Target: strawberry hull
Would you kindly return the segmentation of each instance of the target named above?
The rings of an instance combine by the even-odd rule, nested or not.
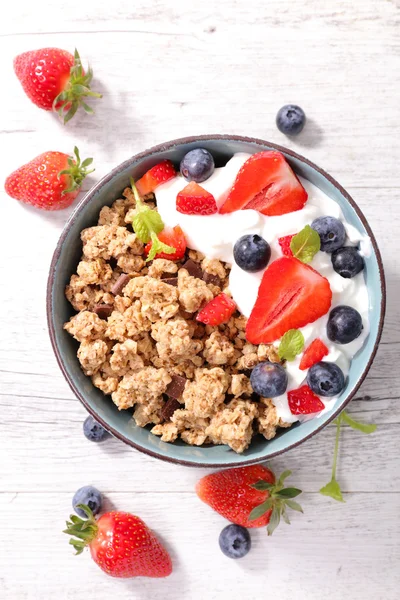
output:
[[[246,337],[252,344],[271,343],[282,337],[290,329],[298,329],[315,321],[327,313],[331,305],[332,294],[328,280],[309,266],[294,258],[284,257],[273,262],[266,270],[260,285],[257,299],[248,321],[246,329]]]

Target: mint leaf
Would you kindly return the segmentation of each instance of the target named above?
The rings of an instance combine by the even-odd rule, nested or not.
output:
[[[148,207],[141,199],[133,179],[130,180],[136,203],[136,213],[132,222],[133,228],[138,238],[144,243],[149,242],[152,237],[152,233],[157,234],[161,232],[164,228],[164,224],[159,213],[155,210]]]
[[[255,520],[262,516],[269,510],[272,508],[273,502],[271,498],[268,498],[268,499],[259,505],[254,508],[250,513],[249,518],[249,520]]]
[[[364,424],[356,421],[350,417],[347,413],[348,412],[343,412],[342,415],[343,420],[351,427],[354,429],[366,434],[368,434],[372,433],[376,430],[377,426],[374,424]]]
[[[341,489],[339,484],[334,477],[333,479],[326,485],[320,489],[320,493],[323,495],[328,496],[339,502],[345,502],[342,495]]]
[[[162,219],[158,212],[149,208],[149,207],[143,204],[141,207],[137,205],[136,212],[132,222],[133,228],[137,236],[144,244],[150,241],[152,233],[158,234],[163,230],[164,226]]]
[[[153,260],[157,254],[161,253],[172,254],[176,252],[176,248],[168,245],[160,241],[155,233],[151,231],[151,238],[152,244],[146,262]]]
[[[251,487],[259,491],[267,491],[273,488],[274,486],[275,485],[262,480],[259,481],[251,485]]]
[[[278,507],[274,506],[267,528],[268,536],[272,535],[275,530],[278,526],[280,522],[281,513]]]
[[[307,224],[300,232],[293,237],[290,244],[290,248],[294,256],[304,263],[309,263],[320,249],[320,238],[318,233]]]
[[[148,228],[144,222],[142,218],[142,213],[137,213],[134,217],[132,223],[133,229],[137,236],[143,243],[147,243],[150,239],[150,234]]]
[[[164,228],[164,224],[158,211],[149,208],[142,200],[136,187],[134,180],[130,179],[132,189],[136,203],[136,212],[133,218],[132,223],[134,231],[137,236],[143,243],[147,243],[151,240],[152,244],[146,262],[153,260],[157,254],[161,253],[172,254],[176,252],[176,248],[167,245],[159,240],[157,236]]]
[[[300,504],[295,501],[291,500],[292,499],[287,499],[286,501],[286,505],[293,510],[303,513],[303,510]]]
[[[298,354],[303,350],[304,346],[304,337],[300,330],[295,329],[291,329],[285,333],[280,342],[278,350],[278,354],[280,359],[285,359],[289,361],[293,361]]]

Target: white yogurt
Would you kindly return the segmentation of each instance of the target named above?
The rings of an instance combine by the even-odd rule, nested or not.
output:
[[[319,216],[334,216],[343,222],[347,235],[347,245],[360,245],[361,253],[368,257],[371,250],[370,240],[345,221],[340,206],[307,180],[300,179],[308,194],[306,206],[301,210],[284,215],[270,217],[253,210],[244,210],[231,213],[202,216],[184,215],[176,211],[176,197],[186,184],[185,180],[179,176],[156,188],[157,206],[165,226],[172,227],[178,224],[182,227],[189,247],[203,253],[208,257],[220,259],[232,265],[229,281],[229,286],[232,296],[241,312],[248,317],[256,301],[259,286],[264,271],[249,274],[238,267],[233,258],[233,247],[238,238],[247,233],[258,234],[268,241],[271,247],[271,262],[282,255],[277,238],[296,233]],[[305,339],[305,348],[315,338],[321,338],[330,351],[325,360],[337,363],[347,376],[351,359],[363,345],[369,331],[368,312],[369,303],[367,289],[362,272],[352,279],[344,279],[333,270],[330,253],[318,252],[310,265],[328,279],[332,292],[332,308],[339,304],[347,304],[359,311],[363,321],[363,333],[348,345],[335,345],[325,336],[328,314],[301,329]],[[200,185],[214,195],[218,207],[223,204],[235,180],[239,169],[251,155],[239,152],[233,156],[225,167],[215,169],[211,177]],[[287,391],[299,387],[305,380],[305,372],[299,369],[301,354],[293,361],[287,362],[288,384]],[[296,422],[299,418],[290,413],[286,394],[273,399],[279,416],[287,422]],[[318,416],[334,407],[336,397],[326,399],[320,398],[326,407]],[[274,344],[279,346],[279,340]]]

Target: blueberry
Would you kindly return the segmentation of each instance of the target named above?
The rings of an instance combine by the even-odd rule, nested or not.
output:
[[[239,525],[234,524],[230,524],[221,531],[219,538],[219,545],[221,550],[227,557],[236,559],[241,558],[247,554],[251,547],[251,540],[250,535],[247,529]]]
[[[356,339],[361,334],[363,327],[361,315],[356,309],[346,305],[341,305],[336,307],[330,312],[327,327],[327,335],[330,340],[336,343],[343,344],[349,343]]]
[[[92,416],[88,416],[85,420],[83,424],[83,428],[84,434],[89,441],[98,442],[104,439],[107,434],[107,432]]]
[[[311,227],[319,234],[321,242],[321,251],[331,253],[344,245],[346,234],[345,229],[341,221],[331,216],[327,216],[325,217],[319,217],[312,222]]]
[[[322,361],[313,365],[309,370],[307,376],[307,382],[312,391],[316,394],[323,397],[330,397],[340,394],[344,387],[345,383],[345,378],[341,369],[335,364],[335,363]]]
[[[304,127],[306,120],[306,116],[303,110],[297,105],[290,104],[282,107],[277,114],[276,119],[276,124],[279,130],[283,133],[287,135],[296,135],[300,133]]]
[[[198,183],[203,182],[211,176],[214,170],[215,166],[214,160],[211,154],[206,149],[198,148],[187,153],[182,160],[180,164],[180,172],[185,179],[189,181],[194,181]]]
[[[79,516],[83,517],[87,516],[82,509],[76,507],[80,504],[84,504],[88,506],[92,511],[94,515],[98,514],[101,508],[102,500],[102,495],[95,487],[91,486],[84,486],[77,490],[74,496],[72,501],[72,505],[75,511]]]
[[[288,376],[286,370],[278,363],[273,363],[266,361],[255,366],[251,373],[250,380],[254,392],[266,398],[270,398],[280,396],[286,391],[288,380]]]
[[[271,250],[268,242],[258,235],[251,234],[249,235],[245,235],[238,239],[234,246],[233,252],[235,261],[240,268],[248,272],[256,272],[265,268],[270,260],[271,254]]]
[[[342,247],[332,253],[331,258],[332,264],[335,271],[344,278],[352,278],[364,269],[364,260],[356,248],[352,247]]]

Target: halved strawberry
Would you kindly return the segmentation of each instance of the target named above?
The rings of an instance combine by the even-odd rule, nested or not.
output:
[[[165,229],[158,234],[158,239],[165,244],[176,248],[176,252],[171,254],[163,252],[156,254],[155,258],[161,258],[174,261],[181,260],[185,254],[187,246],[185,236],[180,226],[176,226],[172,229]],[[152,241],[146,244],[144,251],[147,257],[152,246]]]
[[[328,312],[331,304],[332,294],[328,280],[312,268],[295,258],[282,257],[270,264],[265,271],[258,292],[258,296],[247,323],[246,334],[248,341],[254,344],[270,343],[282,337],[284,333],[290,329],[298,329],[316,320]]]
[[[299,370],[306,370],[318,362],[320,362],[323,358],[329,354],[329,351],[325,344],[318,338],[311,342],[311,343],[304,352],[300,363]]]
[[[254,209],[268,216],[280,215],[299,210],[305,206],[308,195],[282,154],[275,151],[265,151],[254,154],[246,161],[239,171],[235,181],[224,204],[220,207],[219,212],[223,214],[243,209]]]
[[[219,325],[228,321],[237,308],[235,302],[230,297],[223,293],[221,293],[208,303],[204,307],[198,314],[196,317],[197,321],[213,326]]]
[[[214,196],[195,182],[193,181],[187,185],[178,193],[176,201],[176,210],[184,214],[197,215],[209,215],[217,213],[218,210]]]
[[[308,385],[304,385],[296,390],[292,390],[287,393],[290,412],[295,415],[306,414],[311,414],[319,412],[324,409],[324,404],[316,394],[310,389]]]
[[[292,249],[291,251],[290,245],[293,238],[295,234],[285,236],[278,239],[279,244],[281,248],[283,255],[290,257],[293,256]]]
[[[145,195],[155,190],[157,186],[168,181],[177,175],[173,163],[169,160],[163,160],[144,174],[143,177],[136,182],[136,187],[141,195]]]

